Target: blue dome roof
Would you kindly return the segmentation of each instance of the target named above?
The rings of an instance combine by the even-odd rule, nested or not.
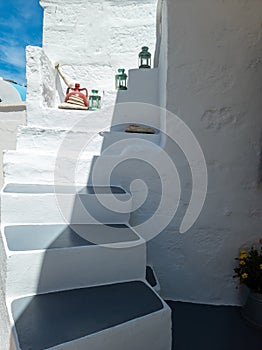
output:
[[[10,82],[9,82],[19,93],[23,102],[24,101],[26,100],[26,87],[21,85]]]

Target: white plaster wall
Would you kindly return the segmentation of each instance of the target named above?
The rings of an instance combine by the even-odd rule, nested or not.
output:
[[[51,108],[56,106],[56,85],[55,81],[56,73],[54,65],[47,56],[42,48],[29,46],[26,49],[26,53],[27,67],[26,71],[27,79],[27,109],[29,117],[28,122],[30,125],[37,117],[41,120],[41,109],[46,108]]]
[[[103,90],[114,90],[114,76],[118,68],[138,68],[138,55],[143,45],[149,46],[153,55],[155,47],[155,29],[157,0],[81,0],[72,2],[71,0],[42,0],[40,2],[44,9],[43,47],[50,59],[59,62],[66,73],[74,79],[81,79],[90,89],[96,87]]]
[[[24,124],[26,119],[26,115],[25,106],[21,105],[22,106],[10,107],[0,107],[0,189],[3,184],[3,150],[13,150],[16,148],[16,144],[17,130],[18,126]]]
[[[159,96],[159,106],[162,108],[160,112],[160,126],[162,130],[165,130],[165,123],[166,115],[165,111],[167,100],[167,91],[166,87],[167,83],[168,59],[168,49],[167,45],[168,39],[168,17],[167,10],[168,12],[167,4],[166,0],[158,0],[158,17],[157,34],[156,53],[157,57],[155,57],[155,62],[158,66],[159,76],[158,82],[159,86],[158,88]]]
[[[156,29],[156,42],[154,60],[154,67],[159,69],[159,73],[161,80],[159,83],[160,96],[160,102],[161,100],[162,94],[165,94],[166,90],[167,66],[167,52],[168,30],[168,9],[166,0],[158,0],[157,8]],[[161,106],[165,106],[164,102],[163,104],[164,99],[162,97],[162,102]]]
[[[259,0],[232,0],[228,2],[221,0],[200,0],[196,1],[166,0],[164,4],[159,59],[160,93],[160,105],[165,106],[184,120],[196,135],[205,154],[209,175],[209,184],[206,202],[200,217],[191,230],[184,234],[179,234],[178,229],[190,197],[191,180],[187,161],[176,148],[169,148],[179,171],[183,189],[181,204],[177,215],[166,231],[149,243],[149,261],[153,263],[159,278],[163,295],[167,298],[217,304],[239,304],[237,286],[232,278],[235,257],[241,244],[259,239],[262,214],[261,201],[261,166],[260,162],[261,144],[261,50],[261,21],[262,5]],[[148,24],[149,18],[155,21],[155,0],[132,1],[82,1],[69,5],[69,0],[50,0],[41,2],[45,7],[44,50],[28,51],[29,84],[28,109],[30,124],[40,125],[42,119],[44,126],[54,127],[61,123],[59,117],[63,115],[63,128],[71,120],[65,111],[58,112],[53,106],[53,91],[49,87],[55,85],[52,62],[59,61],[74,78],[87,76],[85,83],[110,90],[114,83],[115,69],[120,66],[133,67],[137,65],[137,54],[143,44],[148,44],[152,34],[152,48],[155,35],[155,23]],[[140,211],[135,219],[152,214],[151,202],[148,207]],[[134,172],[149,174],[139,167],[133,167]],[[33,108],[36,101],[41,101],[40,107]],[[129,179],[127,174],[123,181],[129,184]],[[154,199],[160,195],[156,187]],[[47,76],[42,77],[47,66]],[[137,39],[137,47],[132,43]],[[144,34],[140,36],[140,28]]]
[[[217,0],[168,0],[168,63],[167,86],[167,108],[185,121],[197,137],[203,149],[208,167],[209,183],[206,202],[199,218],[191,230],[184,234],[179,234],[178,230],[183,214],[183,209],[167,230],[149,244],[149,259],[153,260],[160,282],[164,297],[190,301],[219,304],[239,304],[239,291],[235,289],[236,284],[232,277],[235,258],[241,245],[261,238],[262,209],[261,204],[262,195],[261,188],[261,133],[262,121],[261,117],[262,103],[261,95],[262,79],[261,29],[262,13],[262,2],[258,0],[233,0],[229,1]],[[187,204],[190,185],[188,163],[173,151],[182,182],[184,194],[181,202],[182,206]]]
[[[115,100],[116,92],[108,91],[103,94],[102,99],[103,108],[102,111],[88,111],[70,110],[58,109],[58,105],[64,101],[65,93],[67,88],[55,69],[55,62],[51,61],[44,50],[39,47],[28,46],[26,51],[27,61],[27,125],[36,127],[47,128],[55,128],[67,130],[72,128],[79,129],[76,124],[83,120],[81,129],[95,129],[110,125],[112,114],[108,108],[104,111],[106,107],[110,106],[112,111],[112,106]],[[81,86],[86,86],[81,79],[75,81],[81,82]],[[69,79],[73,83],[74,79]],[[96,117],[99,112],[99,118]],[[82,77],[82,73],[78,77]]]

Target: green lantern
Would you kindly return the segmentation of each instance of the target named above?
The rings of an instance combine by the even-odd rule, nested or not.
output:
[[[119,70],[118,68],[118,73],[119,74],[115,75],[115,86],[117,90],[127,90],[127,74],[125,73],[125,69],[120,68]]]
[[[144,46],[143,48],[142,46],[142,50],[139,54],[139,68],[151,68],[151,54],[148,50],[148,47]]]
[[[96,110],[101,108],[101,96],[98,95],[98,90],[91,90],[92,94],[89,97],[89,110]]]

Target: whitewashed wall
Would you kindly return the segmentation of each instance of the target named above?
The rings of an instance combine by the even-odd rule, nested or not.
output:
[[[17,108],[13,108],[7,112],[6,109],[2,109],[0,106],[0,189],[3,184],[3,170],[2,166],[3,158],[3,151],[8,150],[12,150],[16,148],[16,144],[17,130],[18,126],[24,124],[26,118],[25,114],[25,110],[20,110],[26,107]]]
[[[262,58],[261,54],[262,38],[261,34],[262,4],[261,0],[233,0],[229,1],[217,0],[168,0],[168,64],[167,87],[167,108],[185,121],[197,137],[203,149],[208,166],[209,182],[206,202],[199,219],[190,231],[184,234],[178,234],[177,229],[183,214],[183,209],[168,230],[149,244],[149,257],[155,263],[164,295],[174,299],[219,304],[237,304],[239,292],[235,289],[236,285],[232,278],[235,263],[234,259],[240,246],[262,237],[261,225],[262,221],[262,167],[261,160],[262,100],[261,96],[262,80]],[[189,170],[186,163],[179,154],[175,154],[185,193],[190,184]],[[188,194],[184,194],[181,204],[186,204]]]
[[[12,85],[7,82],[0,79],[0,96],[2,100],[0,103],[0,189],[3,184],[3,151],[15,149],[16,145],[17,130],[18,126],[25,123],[26,117],[26,107],[20,96],[18,92]]]
[[[84,84],[89,88],[96,88],[106,90],[114,90],[114,76],[118,68],[138,68],[138,55],[143,45],[149,46],[153,54],[155,46],[155,23],[157,0],[80,0],[76,1],[66,0],[41,0],[41,4],[45,9],[44,16],[43,47],[48,57],[53,61],[58,61],[66,73],[74,79]]]
[[[232,278],[234,265],[239,246],[260,237],[262,213],[261,202],[261,166],[260,162],[261,144],[261,112],[262,108],[261,89],[261,22],[262,4],[260,0],[233,0],[226,2],[222,0],[166,0],[167,8],[164,12],[162,37],[159,60],[161,103],[184,120],[196,135],[205,154],[209,175],[209,185],[206,203],[199,219],[190,231],[179,235],[178,229],[190,196],[191,179],[187,162],[178,149],[173,149],[173,156],[179,171],[184,191],[179,212],[167,230],[149,243],[149,260],[153,262],[159,277],[163,294],[167,298],[217,304],[237,304],[239,300],[236,285]],[[137,55],[142,45],[148,45],[154,52],[156,0],[79,1],[72,3],[68,0],[47,0],[41,2],[45,9],[44,50],[50,60],[47,65],[52,72],[51,62],[59,61],[67,74],[89,88],[95,87],[109,91],[114,89],[114,74],[118,67],[132,68],[137,66]],[[29,103],[29,121],[36,123],[36,114],[47,125],[47,119],[35,112]],[[44,104],[48,119],[52,118],[53,99]],[[29,55],[29,74],[33,73],[37,55]],[[40,90],[29,84],[29,89],[36,92],[36,100]],[[39,60],[45,65],[40,49]],[[40,82],[32,76],[31,83]],[[41,90],[48,91],[44,83]]]

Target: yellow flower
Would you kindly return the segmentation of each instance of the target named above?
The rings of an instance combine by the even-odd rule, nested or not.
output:
[[[262,269],[262,264],[260,264],[260,269]]]
[[[243,260],[240,260],[239,263],[241,265],[245,265],[247,263]],[[261,263],[261,265],[262,265],[262,264]]]
[[[247,254],[241,254],[239,258],[242,260],[243,259],[247,258]]]
[[[245,254],[248,252],[245,250],[240,250],[240,255]]]
[[[246,273],[244,273],[240,276],[244,279],[246,279],[248,276],[248,274]]]

